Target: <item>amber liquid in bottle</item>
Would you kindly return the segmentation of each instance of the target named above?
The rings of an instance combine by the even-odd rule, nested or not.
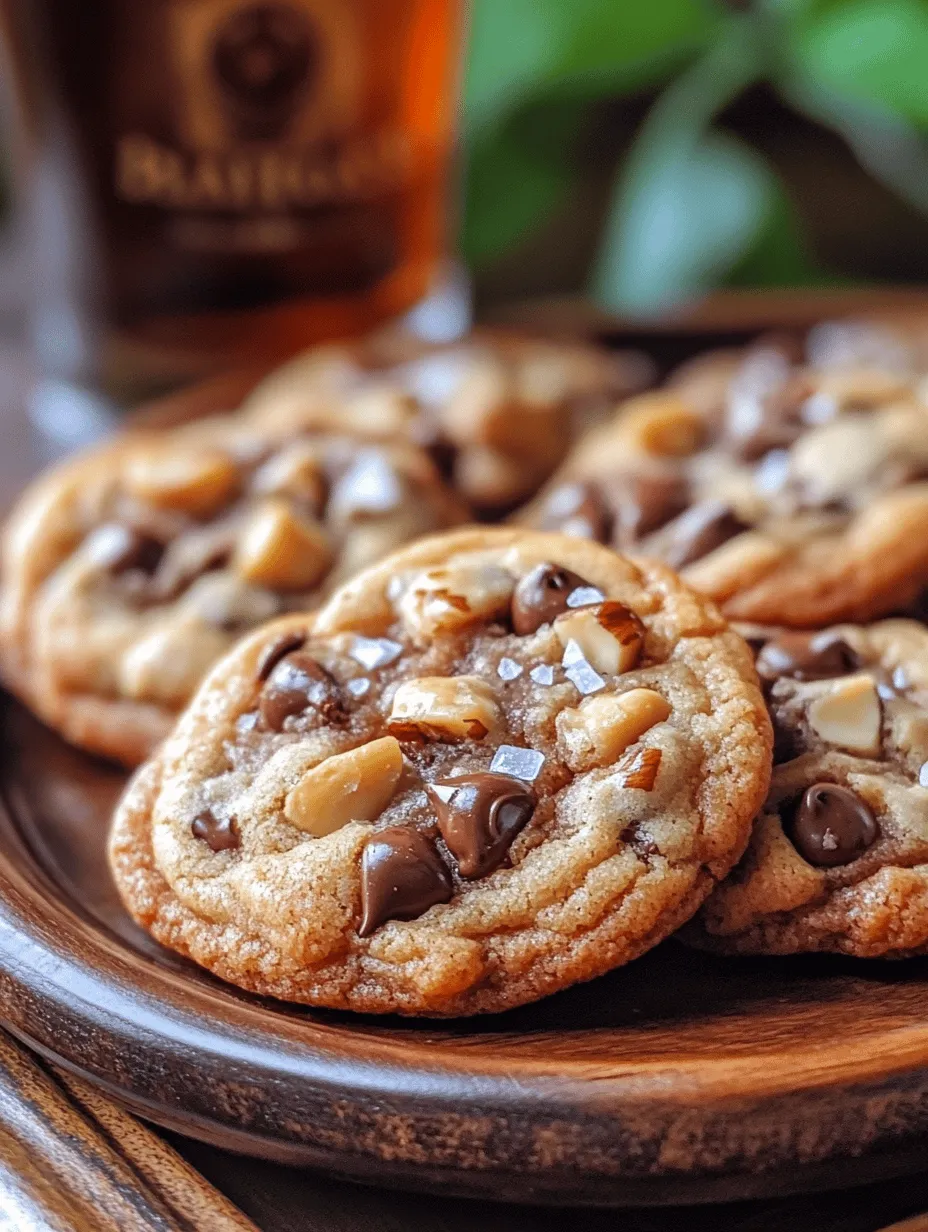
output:
[[[123,402],[235,365],[272,362],[316,341],[359,333],[415,304],[428,290],[446,250],[450,153],[453,144],[461,0],[4,0],[4,27],[13,52],[26,116],[21,198],[34,240],[39,366],[80,369],[80,380]]]

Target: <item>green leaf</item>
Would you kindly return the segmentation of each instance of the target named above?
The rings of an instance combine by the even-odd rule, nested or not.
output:
[[[679,58],[710,42],[721,20],[721,12],[707,0],[651,0],[643,5],[626,0],[473,0],[464,95],[465,127],[470,130],[492,123],[507,111],[538,97],[564,91],[591,98],[639,88],[665,74]]]
[[[675,143],[649,159],[646,171],[619,185],[595,276],[595,289],[603,303],[611,309],[642,316],[653,315],[693,298],[721,280],[748,253],[768,221],[776,191],[776,180],[764,161],[736,139],[719,132],[709,132],[689,144]]]
[[[463,256],[479,269],[538,229],[567,199],[574,179],[571,152],[585,114],[584,108],[564,104],[522,112],[500,130],[492,130],[473,143],[468,160],[462,240]]]
[[[923,0],[850,0],[829,8],[802,24],[796,33],[793,52],[803,73],[820,86],[830,87],[857,99],[869,99],[923,125],[928,125],[928,89],[925,82],[928,69],[928,4]]]

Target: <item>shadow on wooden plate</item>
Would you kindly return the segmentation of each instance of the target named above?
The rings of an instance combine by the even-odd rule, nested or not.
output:
[[[848,1185],[925,1166],[923,1136],[928,1130],[928,959],[886,964],[819,959],[723,961],[668,943],[623,971],[505,1015],[449,1023],[366,1017],[292,1007],[240,993],[152,943],[122,912],[106,870],[104,851],[107,818],[124,781],[121,772],[69,749],[13,702],[4,702],[0,801],[0,1015],[14,1032],[52,1059],[97,1083],[135,1111],[166,1127],[226,1148],[381,1184],[526,1202],[619,1204],[715,1201]]]

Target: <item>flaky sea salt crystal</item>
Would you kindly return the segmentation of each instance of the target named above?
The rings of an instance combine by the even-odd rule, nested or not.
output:
[[[549,686],[553,684],[554,678],[554,670],[552,666],[545,664],[541,664],[532,669],[529,674],[532,680],[540,685]]]
[[[371,681],[365,677],[360,677],[348,681],[346,686],[348,690],[353,696],[358,697],[364,696],[369,690],[371,686]]]
[[[582,650],[578,642],[574,639],[569,639],[565,648],[562,658],[562,664],[565,668],[575,663],[586,661]]]
[[[919,784],[924,787],[928,787],[928,761],[922,764],[919,773]]]
[[[395,603],[399,599],[403,592],[405,584],[405,579],[400,575],[393,575],[389,580],[386,587],[386,597],[391,603]]]
[[[254,729],[257,723],[258,716],[256,712],[248,712],[239,716],[236,722],[236,730],[238,735],[245,735]]]
[[[497,750],[490,765],[491,772],[509,775],[530,782],[537,778],[545,762],[545,756],[538,751],[511,745],[501,745]]]
[[[347,517],[358,513],[375,514],[388,512],[400,506],[403,494],[401,486],[394,469],[379,450],[372,449],[361,452],[354,463],[335,485],[330,500],[330,511]]]
[[[605,686],[605,681],[590,665],[584,658],[574,662],[565,668],[565,674],[568,678],[584,696],[597,692]]]
[[[349,654],[357,662],[369,670],[385,666],[395,661],[403,653],[403,645],[388,638],[368,638],[357,634],[353,640]]]
[[[576,608],[601,603],[605,598],[603,592],[594,586],[582,586],[574,589],[568,596],[566,601],[568,608]]]
[[[507,681],[518,678],[523,672],[523,666],[518,663],[510,657],[503,657],[500,661],[497,670],[499,677]]]

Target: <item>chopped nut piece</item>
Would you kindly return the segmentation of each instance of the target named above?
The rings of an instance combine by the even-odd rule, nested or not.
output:
[[[423,677],[404,682],[396,691],[389,720],[389,730],[402,739],[427,739],[448,742],[470,739],[480,740],[498,727],[499,713],[492,691],[481,678],[473,676],[453,677]]]
[[[621,770],[621,783],[622,787],[649,791],[653,789],[662,758],[662,750],[658,748],[644,747],[629,750],[617,767]]]
[[[181,511],[195,517],[207,516],[232,499],[239,485],[240,475],[233,459],[223,452],[213,450],[184,453],[170,453],[163,450],[152,449],[132,459],[127,468],[125,483],[128,491],[138,499],[161,508]]]
[[[476,564],[431,569],[414,577],[406,589],[398,605],[404,625],[411,635],[417,637],[430,637],[438,631],[450,631],[503,616],[508,609],[514,585],[511,575],[497,565]]]
[[[269,500],[253,513],[238,544],[233,560],[233,567],[238,575],[249,582],[275,590],[307,590],[317,583],[329,568],[332,560],[331,548],[321,525],[294,513],[284,500]]]
[[[375,820],[387,805],[395,792],[403,767],[402,751],[395,737],[387,736],[330,757],[308,771],[296,787],[289,792],[284,803],[284,817],[302,831],[321,838],[339,829],[350,821],[369,822]]]
[[[693,453],[701,443],[705,429],[704,419],[675,394],[657,392],[642,395],[623,407],[619,421],[619,432],[622,439],[643,452],[660,456],[683,456]]]
[[[559,745],[563,748],[565,760],[572,770],[578,771],[612,764],[621,753],[651,727],[668,718],[672,710],[666,699],[653,690],[638,688],[622,694],[587,698],[578,707],[564,710],[556,718]]]
[[[813,731],[825,742],[864,755],[875,755],[879,754],[882,707],[872,679],[866,673],[838,680],[828,692],[814,699],[808,707],[808,720]]]
[[[490,772],[509,775],[527,782],[532,782],[537,778],[545,762],[545,756],[537,750],[503,744],[496,751],[490,765]]]
[[[638,617],[623,604],[610,601],[591,608],[581,608],[558,617],[554,624],[554,630],[563,646],[575,640],[587,662],[598,672],[613,676],[628,671],[638,663],[644,638],[644,628]]]

